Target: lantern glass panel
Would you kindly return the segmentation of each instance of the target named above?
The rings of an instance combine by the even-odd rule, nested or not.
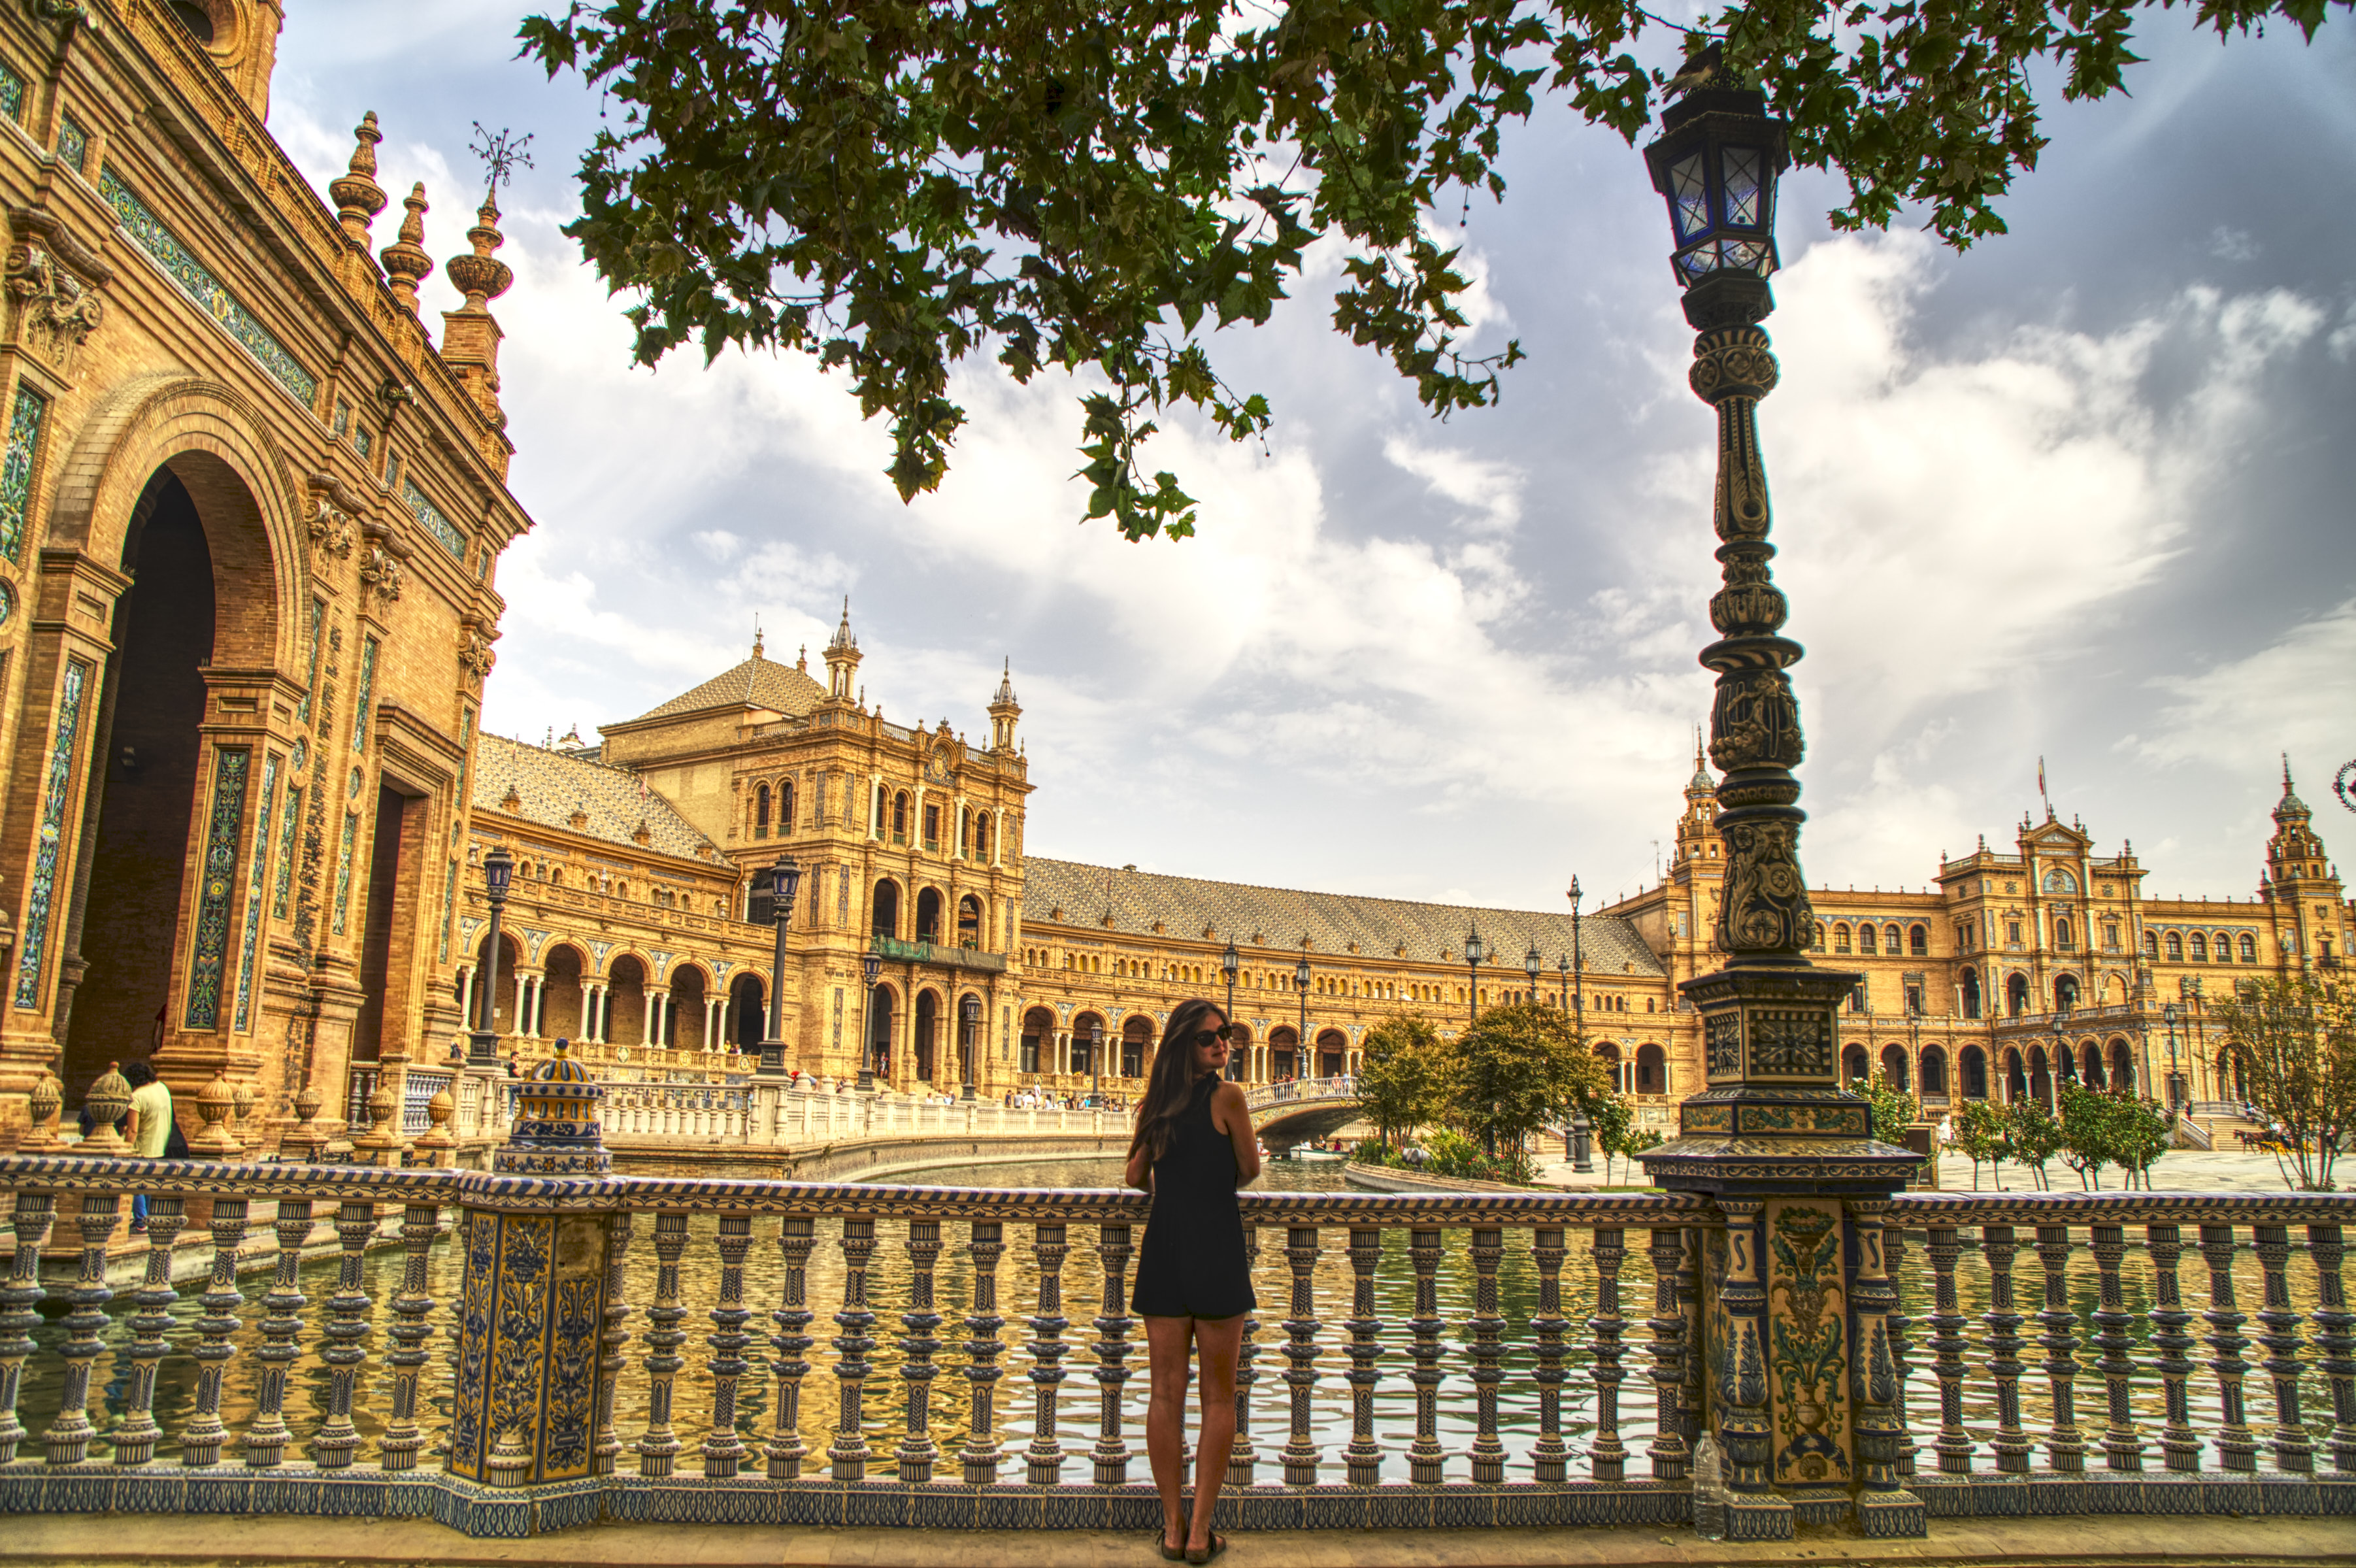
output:
[[[1721,150],[1723,177],[1724,221],[1730,225],[1754,228],[1764,222],[1763,188],[1761,176],[1763,161],[1762,150],[1754,147],[1727,146]]]
[[[1709,222],[1704,154],[1698,150],[1670,166],[1670,199],[1673,219],[1681,245],[1704,232]]]

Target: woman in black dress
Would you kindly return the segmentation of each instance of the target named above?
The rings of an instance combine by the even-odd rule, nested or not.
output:
[[[1227,1541],[1211,1531],[1212,1516],[1234,1442],[1236,1368],[1245,1316],[1255,1308],[1236,1192],[1260,1174],[1258,1146],[1242,1089],[1223,1077],[1228,1056],[1228,1020],[1214,1003],[1194,998],[1178,1005],[1165,1028],[1141,1104],[1126,1171],[1127,1183],[1153,1195],[1135,1283],[1134,1307],[1147,1326],[1151,1389],[1147,1424],[1148,1451],[1163,1512],[1162,1557],[1205,1564],[1225,1549]],[[1199,1350],[1202,1416],[1191,1520],[1182,1510],[1184,1412],[1191,1346]]]

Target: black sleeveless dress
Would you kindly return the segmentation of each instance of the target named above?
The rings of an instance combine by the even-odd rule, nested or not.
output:
[[[1232,1142],[1214,1125],[1209,1102],[1222,1079],[1214,1073],[1199,1079],[1189,1104],[1177,1121],[1169,1146],[1154,1165],[1151,1204],[1141,1246],[1132,1308],[1141,1316],[1228,1318],[1258,1307],[1248,1273],[1237,1194],[1237,1169]]]

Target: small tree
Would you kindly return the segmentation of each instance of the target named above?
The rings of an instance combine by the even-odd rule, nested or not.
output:
[[[1980,1164],[1987,1164],[1997,1190],[2002,1192],[2000,1161],[2013,1153],[2010,1122],[2003,1108],[1985,1101],[1967,1101],[1957,1122],[1956,1143],[1973,1162],[1975,1190],[1978,1190]]]
[[[2041,1101],[2032,1097],[2015,1101],[2007,1111],[2013,1160],[2033,1171],[2039,1188],[2051,1190],[2045,1166],[2062,1145],[2062,1128]]]
[[[1363,1061],[1355,1080],[1355,1096],[1364,1116],[1374,1124],[1384,1145],[1392,1147],[1441,1113],[1450,1055],[1435,1024],[1419,1013],[1398,1013],[1374,1026],[1365,1036]]]
[[[2081,1176],[2082,1187],[2099,1192],[2101,1168],[2117,1161],[2116,1130],[2118,1101],[2084,1088],[2073,1080],[2066,1080],[2061,1085],[2060,1152],[2064,1164]]]
[[[1628,1139],[1634,1126],[1634,1106],[1631,1098],[1608,1090],[1586,1107],[1593,1144],[1604,1154],[1606,1183],[1610,1184],[1612,1158],[1631,1155]]]
[[[2115,1102],[2113,1133],[2114,1159],[2128,1173],[2130,1183],[2149,1190],[2148,1168],[2172,1146],[2173,1122],[2169,1112],[2154,1100],[2123,1098]]]
[[[1449,1120],[1484,1144],[1493,1138],[1501,1161],[1516,1158],[1529,1133],[1596,1103],[1611,1091],[1608,1070],[1590,1051],[1567,1016],[1557,1009],[1533,1003],[1501,1005],[1483,1013],[1452,1042],[1445,1097]]]
[[[2239,1069],[2252,1104],[2282,1129],[2290,1147],[2276,1155],[2286,1162],[2286,1183],[2304,1191],[2333,1191],[2332,1164],[2356,1124],[2356,989],[2342,982],[2325,983],[2301,975],[2247,983],[2211,1010],[2225,1029],[2225,1054]]]
[[[1633,1127],[1622,1138],[1622,1151],[1631,1165],[1634,1157],[1664,1142],[1663,1134],[1655,1128],[1644,1127]],[[1610,1179],[1607,1168],[1607,1185]]]
[[[1853,1079],[1849,1089],[1866,1097],[1872,1104],[1873,1136],[1880,1142],[1896,1144],[1902,1144],[1904,1135],[1919,1118],[1920,1105],[1916,1097],[1893,1084],[1884,1073],[1877,1069],[1869,1079]]]

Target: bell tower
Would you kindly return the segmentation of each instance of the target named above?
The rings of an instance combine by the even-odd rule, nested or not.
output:
[[[987,710],[991,721],[991,751],[1007,752],[1015,749],[1017,724],[1022,711],[1011,683],[1011,659],[1004,667],[1001,685]]]
[[[855,701],[855,673],[862,657],[849,624],[848,599],[846,596],[839,626],[823,652],[828,672],[827,702],[851,706]]]

